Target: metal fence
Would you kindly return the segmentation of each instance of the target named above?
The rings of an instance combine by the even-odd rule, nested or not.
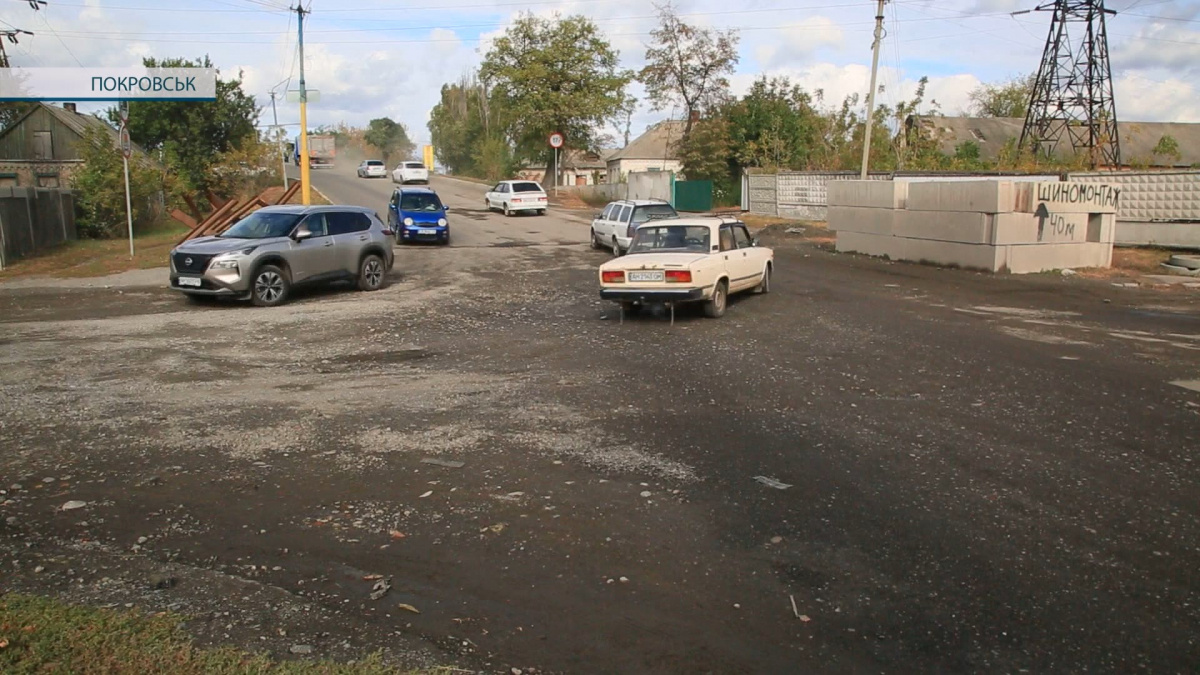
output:
[[[38,188],[0,187],[0,269],[20,258],[37,253],[77,238],[73,194],[70,190]]]

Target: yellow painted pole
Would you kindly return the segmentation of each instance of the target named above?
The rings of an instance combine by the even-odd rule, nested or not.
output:
[[[303,23],[305,11],[299,3],[296,8],[298,16],[299,95],[300,103],[300,134],[301,182],[302,204],[306,206],[311,205],[310,159],[309,154],[307,124],[307,95],[304,72]]]
[[[300,116],[301,133],[300,138],[300,147],[299,151],[301,160],[300,164],[302,204],[306,206],[311,205],[311,195],[310,168],[308,144],[306,103],[303,99],[305,93],[302,87],[301,91]]]

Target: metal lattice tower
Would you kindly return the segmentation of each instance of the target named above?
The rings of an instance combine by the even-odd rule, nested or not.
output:
[[[1114,11],[1104,8],[1104,0],[1058,0],[1037,7],[1032,11],[1053,11],[1053,16],[1021,136],[1020,148],[1033,150],[1038,157],[1060,154],[1087,155],[1091,167],[1104,166],[1115,168],[1120,166],[1120,149],[1105,22],[1106,15],[1115,15]]]

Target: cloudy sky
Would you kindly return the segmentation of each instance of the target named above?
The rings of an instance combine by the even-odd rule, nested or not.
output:
[[[305,21],[306,84],[321,91],[321,102],[309,105],[310,126],[341,121],[360,126],[373,117],[389,116],[405,123],[418,143],[428,141],[426,122],[442,85],[476,66],[490,41],[520,14],[582,14],[592,18],[620,52],[624,67],[641,68],[647,39],[655,21],[653,4],[642,0],[311,0],[311,13]],[[0,22],[35,33],[6,46],[13,66],[137,66],[144,55],[163,57],[209,55],[223,73],[243,72],[245,87],[264,107],[262,123],[271,122],[269,90],[295,87],[298,71],[295,13],[284,10],[285,0],[50,0],[37,12],[24,0],[0,0]],[[881,54],[882,103],[893,103],[911,95],[918,77],[930,77],[929,97],[937,100],[945,114],[956,114],[967,106],[967,93],[976,85],[1035,71],[1049,27],[1050,13],[1009,14],[1050,0],[892,0],[886,7],[886,35]],[[811,90],[823,90],[829,105],[868,87],[874,0],[747,0],[734,6],[722,0],[675,0],[678,11],[688,22],[741,31],[740,60],[732,85],[739,94],[760,74],[786,75]],[[1110,50],[1120,119],[1200,123],[1200,0],[1107,0],[1118,15],[1109,19]],[[676,111],[651,111],[643,104],[634,120],[634,133]],[[299,119],[296,105],[279,101],[279,122],[293,124]]]

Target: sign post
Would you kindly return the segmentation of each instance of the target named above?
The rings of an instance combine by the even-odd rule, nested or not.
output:
[[[555,196],[558,196],[559,156],[559,151],[564,143],[564,138],[562,133],[558,132],[552,132],[549,137],[549,144],[554,150],[554,182],[553,184]]]
[[[132,147],[127,125],[128,111],[128,102],[122,102],[120,109],[119,146],[122,155],[124,174],[126,204],[130,253],[130,258],[134,257],[133,225],[131,203],[129,169],[129,163]]]

